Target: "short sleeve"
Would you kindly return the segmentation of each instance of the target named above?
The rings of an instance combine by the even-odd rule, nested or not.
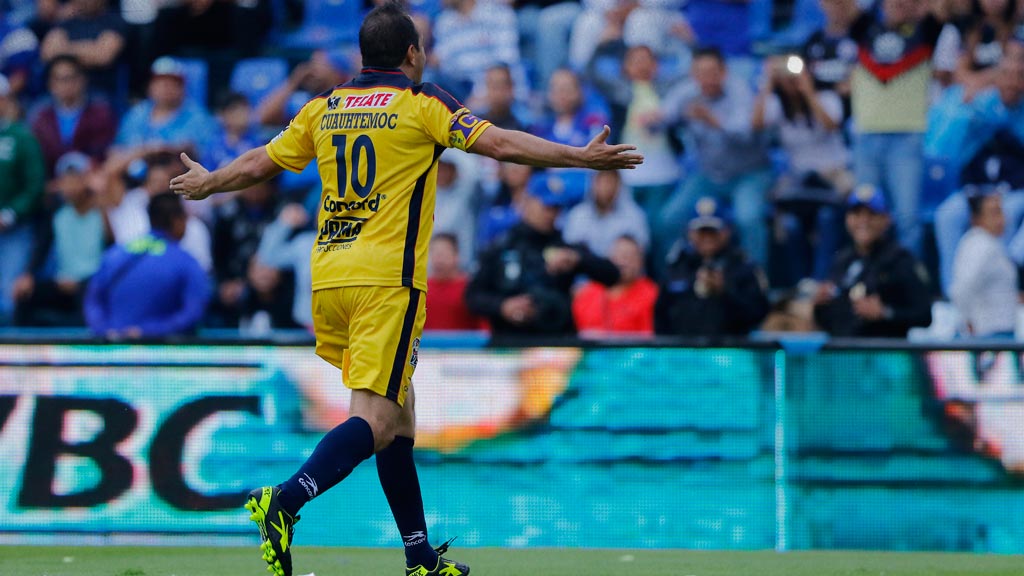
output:
[[[779,98],[776,94],[772,93],[767,96],[765,103],[764,118],[765,125],[770,126],[775,126],[779,124],[783,117],[783,112],[781,102]]]
[[[442,146],[467,151],[483,132],[491,126],[490,122],[477,117],[453,97],[435,85],[426,82],[422,88],[421,114],[426,132],[433,141]]]
[[[315,149],[312,135],[309,130],[308,116],[311,106],[307,104],[303,107],[286,128],[271,140],[266,146],[267,153],[274,162],[286,170],[299,174],[315,157]]]

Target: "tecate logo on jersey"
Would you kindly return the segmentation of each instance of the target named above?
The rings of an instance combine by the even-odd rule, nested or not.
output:
[[[391,92],[375,92],[375,93],[364,95],[356,95],[346,96],[345,100],[344,109],[365,108],[383,108],[388,106],[388,105],[396,93]]]

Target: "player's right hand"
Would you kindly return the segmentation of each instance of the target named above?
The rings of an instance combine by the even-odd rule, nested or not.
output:
[[[212,194],[211,190],[205,185],[209,175],[209,171],[200,164],[189,157],[186,153],[182,152],[180,155],[181,160],[188,169],[187,173],[174,177],[170,183],[170,187],[171,191],[189,200],[201,200],[206,198]]]
[[[601,133],[595,136],[583,150],[584,161],[587,168],[598,170],[636,169],[636,165],[642,164],[644,159],[642,154],[630,152],[636,150],[636,146],[627,144],[611,145],[607,144],[607,139],[610,134],[610,128],[605,124]]]

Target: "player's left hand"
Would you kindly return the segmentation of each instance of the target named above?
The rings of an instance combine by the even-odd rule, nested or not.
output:
[[[606,142],[610,132],[609,126],[605,125],[601,133],[595,136],[582,151],[586,168],[599,170],[635,169],[636,165],[642,164],[644,159],[642,154],[629,152],[636,150],[636,146],[626,144],[610,145]]]
[[[191,159],[186,153],[182,152],[180,156],[181,160],[188,169],[186,173],[173,178],[170,183],[170,187],[171,191],[189,200],[201,200],[206,198],[211,195],[211,192],[206,186],[209,171],[199,163]]]

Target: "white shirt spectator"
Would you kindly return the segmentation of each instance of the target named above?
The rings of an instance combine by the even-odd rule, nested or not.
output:
[[[607,258],[615,241],[622,236],[631,236],[645,253],[648,249],[650,235],[646,216],[627,190],[621,189],[613,202],[611,209],[602,214],[591,197],[572,208],[567,214],[562,238],[569,244],[582,244],[596,255]]]
[[[476,234],[476,204],[478,196],[480,167],[477,159],[462,151],[451,149],[445,151],[440,158],[442,162],[451,164],[455,170],[454,179],[450,182],[444,182],[447,178],[438,178],[434,216],[434,233],[448,233],[454,235],[457,239],[461,256],[460,266],[465,270],[472,270],[475,251],[474,241]],[[439,171],[447,168],[439,167]]]
[[[149,233],[150,225],[148,214],[149,194],[143,188],[137,188],[126,193],[120,204],[107,212],[108,219],[116,244],[124,245]],[[179,245],[198,262],[204,271],[209,272],[212,268],[211,238],[208,230],[204,223],[194,216],[188,216],[185,234]]]
[[[787,154],[792,172],[796,174],[805,174],[811,172],[823,174],[845,169],[849,166],[850,154],[840,130],[827,130],[817,122],[808,122],[804,117],[793,121],[786,119],[780,98],[775,94],[770,94],[765,103],[765,123],[769,126],[777,127],[782,145]],[[829,117],[839,125],[843,120],[843,105],[841,100],[833,91],[823,91],[818,93],[819,102]]]
[[[1017,271],[1000,239],[978,227],[972,227],[961,240],[955,255],[952,286],[950,290],[951,298],[963,319],[971,328],[974,336],[988,336],[1001,333],[1014,333],[1018,295]]]
[[[516,14],[507,4],[490,0],[459,0],[476,3],[466,15],[454,8],[444,10],[437,18],[434,34],[435,42],[434,51],[439,61],[440,70],[446,75],[457,79],[475,82],[482,80],[488,68],[498,64],[515,65],[520,61],[518,28]]]

